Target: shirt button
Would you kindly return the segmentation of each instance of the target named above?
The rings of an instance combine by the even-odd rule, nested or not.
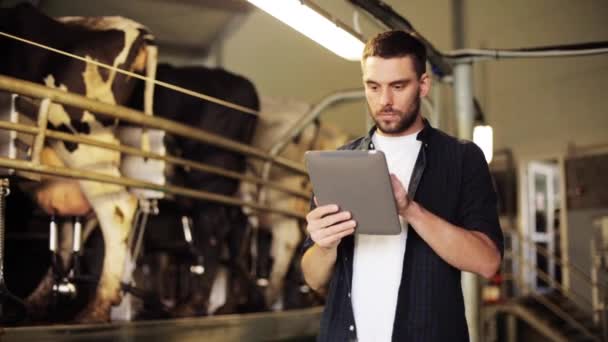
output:
[[[349,328],[349,329],[351,332],[354,331],[354,325],[350,325]]]
[[[348,292],[348,296],[350,299],[351,295],[351,292]]]

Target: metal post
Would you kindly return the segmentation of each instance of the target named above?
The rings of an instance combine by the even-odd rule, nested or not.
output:
[[[596,250],[595,241],[591,239],[590,243],[591,263],[591,286],[592,300],[593,320],[596,325],[600,323],[600,314],[601,310],[599,288],[598,283],[599,279],[598,274],[598,270],[599,262]]]
[[[24,303],[16,296],[9,292],[4,279],[4,260],[5,226],[5,212],[6,196],[10,194],[9,182],[9,178],[1,178],[0,181],[0,326],[6,323],[12,323],[20,321],[26,316],[27,312]],[[16,309],[16,311],[6,310],[7,308]]]
[[[474,112],[473,99],[473,88],[472,65],[471,61],[464,60],[456,62],[454,66],[454,83],[455,101],[458,129],[458,137],[462,139],[472,140]],[[470,339],[471,342],[480,342],[479,317],[480,296],[479,295],[480,290],[479,279],[475,274],[467,272],[462,272],[462,286]]]
[[[4,254],[5,232],[5,198],[9,192],[9,180],[6,178],[2,178],[0,181],[0,287],[3,287],[5,285],[4,272]],[[0,302],[0,315],[2,311],[1,309],[2,307]]]
[[[472,63],[466,60],[457,62],[454,66],[454,82],[455,102],[457,119],[458,137],[462,139],[472,140],[474,117],[473,86]]]
[[[510,314],[508,315],[507,316],[507,341],[510,342],[517,342],[517,318],[514,314]]]
[[[441,121],[441,89],[439,86],[439,82],[432,87],[432,93],[433,109],[431,121],[431,124],[438,129],[441,129],[442,122]]]
[[[41,153],[44,146],[44,142],[46,137],[46,131],[47,127],[49,110],[51,103],[50,98],[45,98],[41,101],[38,113],[38,122],[37,122],[39,130],[35,137],[31,154],[31,161],[36,164],[40,163]]]
[[[4,178],[0,180],[0,319],[5,315],[4,304],[4,296],[9,293],[6,288],[4,276],[4,261],[5,223],[5,198],[6,192],[8,188],[8,179]]]

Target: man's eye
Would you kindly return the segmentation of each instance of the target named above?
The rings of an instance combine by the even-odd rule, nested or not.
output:
[[[393,88],[396,90],[400,90],[404,89],[404,86],[401,84],[396,84],[398,85],[394,85]]]

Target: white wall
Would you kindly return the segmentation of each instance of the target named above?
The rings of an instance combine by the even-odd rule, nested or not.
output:
[[[511,60],[488,62],[476,65],[477,93],[483,104],[489,120],[495,128],[496,147],[511,147],[520,158],[564,152],[569,141],[578,144],[608,143],[608,54],[593,57]],[[558,0],[532,1],[505,1],[468,2],[467,12],[469,26],[468,47],[515,48],[608,40],[608,2],[599,0],[577,1]]]
[[[511,147],[517,156],[531,156],[564,152],[568,141],[583,145],[608,141],[608,100],[605,94],[608,87],[608,54],[592,57],[492,61],[475,64],[475,89],[489,121],[495,128],[495,148]],[[253,79],[262,95],[293,97],[313,103],[334,90],[360,86],[360,69],[357,63],[344,61],[266,14],[256,10],[245,22],[241,29],[226,41],[224,48],[225,67]],[[513,48],[608,40],[608,2],[601,0],[572,1],[566,0],[505,1],[493,0],[489,1],[464,1],[465,45],[472,48],[484,47]],[[446,0],[422,1],[393,1],[385,1],[406,17],[425,37],[441,50],[446,51],[452,48],[452,17],[451,2]],[[357,134],[363,132],[365,111],[362,103],[333,111],[327,117],[345,127],[349,132]],[[340,0],[317,1],[341,19],[351,24],[351,7]],[[444,86],[442,93],[445,129],[453,132],[454,122],[450,88]],[[364,34],[369,37],[375,33],[373,26],[367,25]]]

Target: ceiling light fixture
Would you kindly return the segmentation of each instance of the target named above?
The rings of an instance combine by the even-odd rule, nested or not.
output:
[[[247,0],[252,4],[278,19],[339,56],[350,61],[359,61],[363,52],[364,44],[361,36],[330,15],[311,1],[305,0]]]

